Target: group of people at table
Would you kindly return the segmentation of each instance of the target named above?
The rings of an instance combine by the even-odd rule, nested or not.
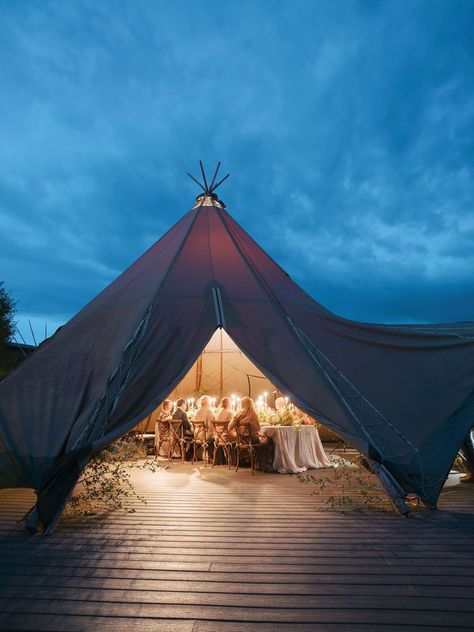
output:
[[[288,452],[288,438],[293,440],[293,452],[296,446],[295,428],[280,429],[290,431],[289,437],[268,431],[268,427],[261,427],[258,413],[254,400],[250,397],[241,397],[239,410],[235,411],[233,399],[224,396],[216,410],[213,406],[214,401],[211,397],[204,395],[197,401],[197,409],[193,410],[193,421],[189,418],[187,400],[180,398],[174,403],[170,400],[164,400],[155,426],[155,446],[158,454],[163,442],[163,427],[171,427],[178,421],[180,427],[183,455],[186,460],[193,460],[196,456],[196,447],[205,448],[205,453],[200,456],[205,459],[206,455],[213,464],[223,463],[222,457],[228,460],[232,457],[228,447],[243,443],[249,446],[251,452],[258,455],[261,469],[269,471],[302,471],[309,468],[290,463],[290,470],[278,466],[281,461],[285,462],[285,455],[277,452]],[[316,445],[312,452],[318,452],[318,458],[310,460],[309,467],[329,467],[330,463],[325,454],[313,419],[294,407],[298,412],[300,424],[312,427],[311,435],[305,435],[305,441],[316,441]],[[275,410],[287,407],[287,401],[283,396],[275,398]],[[168,455],[172,456],[172,446],[168,445]],[[294,461],[291,455],[287,455],[286,461]],[[205,441],[199,435],[204,431]],[[218,451],[220,447],[224,448],[220,456]]]
[[[214,460],[214,444],[225,442],[231,442],[237,438],[237,434],[241,431],[241,438],[248,443],[254,445],[260,444],[270,446],[270,440],[260,432],[260,425],[257,411],[253,399],[249,397],[244,397],[240,400],[241,406],[240,410],[234,413],[231,397],[224,397],[217,411],[211,406],[211,398],[203,395],[198,402],[198,406],[195,412],[193,422],[189,418],[187,411],[187,401],[182,398],[178,399],[174,410],[172,400],[165,400],[162,405],[162,409],[156,423],[156,437],[160,437],[160,426],[165,422],[178,421],[182,423],[184,438],[186,444],[185,459],[191,460],[194,450],[195,430],[194,425],[201,425],[205,430],[208,456]],[[216,422],[219,427],[219,433],[216,428]]]

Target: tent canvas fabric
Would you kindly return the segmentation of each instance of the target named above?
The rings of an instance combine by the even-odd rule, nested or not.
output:
[[[53,530],[70,493],[91,456],[129,430],[159,405],[184,377],[217,329],[222,328],[269,380],[292,398],[296,405],[335,431],[367,457],[392,497],[402,501],[407,493],[416,493],[426,504],[434,506],[458,449],[474,420],[474,322],[439,325],[376,325],[354,322],[338,317],[316,302],[244,231],[215,196],[206,193],[198,197],[196,205],[151,248],[45,343],[11,375],[0,383],[0,469],[2,486],[29,486],[37,492],[37,503],[32,515],[49,533]]]

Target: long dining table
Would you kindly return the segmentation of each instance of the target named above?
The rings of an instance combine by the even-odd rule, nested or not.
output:
[[[325,452],[320,439],[317,427],[312,425],[302,426],[272,426],[266,425],[261,427],[262,432],[273,440],[275,448],[273,468],[280,473],[299,473],[308,470],[333,467]]]

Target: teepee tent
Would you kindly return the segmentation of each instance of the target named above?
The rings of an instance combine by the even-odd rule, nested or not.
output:
[[[222,328],[272,383],[290,396],[296,405],[321,421],[366,455],[390,495],[405,512],[403,497],[409,492],[417,494],[427,504],[434,506],[457,450],[474,419],[474,323],[421,326],[368,325],[339,318],[313,300],[251,238],[227,212],[210,185],[197,200],[196,205],[150,249],[34,353],[19,369],[0,383],[0,468],[3,486],[31,486],[37,493],[37,504],[30,517],[51,533],[79,476],[91,456],[137,424],[178,385],[218,328]]]

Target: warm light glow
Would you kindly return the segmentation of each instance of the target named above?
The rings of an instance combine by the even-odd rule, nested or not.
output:
[[[255,400],[255,405],[258,412],[264,412],[270,408],[267,402],[268,392],[265,391],[258,395]],[[242,398],[234,393],[228,396],[231,400],[231,409],[233,413],[241,410],[242,403]],[[216,396],[206,395],[209,401],[210,407],[217,411],[221,399]],[[194,397],[190,397],[185,400],[187,403],[189,411],[194,413],[197,409],[196,403],[200,398],[196,401]],[[285,397],[285,404],[289,403],[288,397]],[[173,401],[174,408],[176,407],[177,401]]]

